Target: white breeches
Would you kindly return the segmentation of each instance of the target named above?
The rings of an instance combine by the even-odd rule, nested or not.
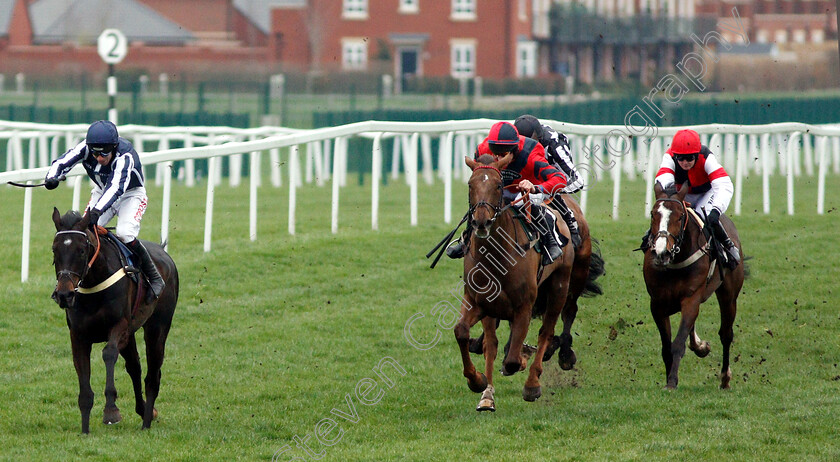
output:
[[[147,206],[147,197],[145,188],[139,187],[127,191],[115,201],[113,205],[106,210],[103,211],[97,225],[104,226],[116,215],[118,218],[115,234],[121,241],[127,244],[136,239],[139,233],[141,221]],[[88,204],[88,207],[96,203],[101,196],[103,192],[100,188],[94,188],[91,193],[91,198]]]

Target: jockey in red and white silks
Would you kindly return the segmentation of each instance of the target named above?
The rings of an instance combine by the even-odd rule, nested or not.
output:
[[[679,142],[678,137],[682,133],[678,133],[672,146],[664,154],[655,180],[664,188],[673,184],[679,190],[687,179],[690,183],[691,188],[685,199],[703,216],[702,209],[708,214],[714,208],[722,214],[726,211],[734,193],[734,186],[729,176],[714,154],[705,146],[700,145],[698,134],[696,145],[690,146],[674,146]],[[686,161],[678,161],[683,157],[687,157]]]

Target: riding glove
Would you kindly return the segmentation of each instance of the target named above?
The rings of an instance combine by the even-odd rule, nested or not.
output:
[[[102,212],[94,208],[95,209],[91,209],[88,211],[89,219],[89,224],[92,229],[94,229],[98,223],[100,217],[102,213]]]

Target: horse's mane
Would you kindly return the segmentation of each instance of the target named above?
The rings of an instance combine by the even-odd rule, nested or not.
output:
[[[79,212],[74,210],[70,210],[60,218],[61,229],[70,229],[82,220],[82,216]]]

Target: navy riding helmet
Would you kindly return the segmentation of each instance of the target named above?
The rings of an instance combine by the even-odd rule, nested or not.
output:
[[[97,153],[109,153],[114,151],[118,145],[119,135],[116,127],[112,122],[105,120],[100,120],[95,122],[89,127],[86,138],[86,143],[89,149]]]
[[[514,125],[520,135],[537,140],[540,140],[543,136],[543,130],[542,125],[536,117],[529,114],[523,114],[514,121]]]

